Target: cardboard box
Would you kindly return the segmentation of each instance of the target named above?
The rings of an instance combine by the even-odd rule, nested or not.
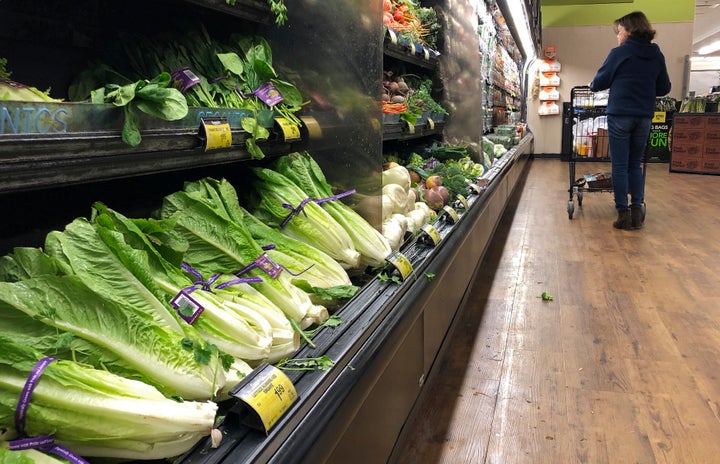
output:
[[[720,115],[711,113],[707,115],[706,116],[706,126],[710,129],[720,129]]]
[[[608,130],[600,128],[597,132],[594,142],[593,155],[596,157],[605,158],[609,157]]]
[[[704,146],[704,158],[709,159],[720,159],[720,142],[706,143]]]
[[[705,142],[708,143],[720,143],[720,126],[716,128],[709,126],[708,126],[705,132]]]
[[[692,127],[684,127],[678,128],[676,125],[673,135],[673,139],[675,143],[702,143],[705,139],[705,130]]]
[[[691,172],[702,172],[702,157],[695,157],[677,158],[673,156],[671,160],[670,167],[670,171]]]
[[[703,158],[702,163],[702,172],[715,173],[720,173],[720,158],[713,159]]]
[[[673,124],[674,128],[678,128],[683,129],[687,128],[704,129],[706,125],[708,118],[704,115],[697,114],[691,113],[675,113],[673,120]]]
[[[674,138],[672,145],[672,149],[671,154],[673,159],[678,158],[698,158],[702,157],[704,150],[704,145],[701,143],[687,143],[679,142]]]

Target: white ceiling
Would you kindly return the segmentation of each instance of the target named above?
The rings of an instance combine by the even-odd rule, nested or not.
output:
[[[696,55],[698,49],[715,41],[720,40],[720,0],[696,0],[696,7],[693,34],[693,55]],[[720,56],[720,51],[711,54],[711,56]]]

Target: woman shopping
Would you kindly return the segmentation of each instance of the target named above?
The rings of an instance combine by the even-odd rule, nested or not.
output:
[[[612,49],[590,84],[591,91],[609,90],[608,104],[606,108],[614,199],[618,216],[613,226],[619,229],[640,229],[643,223],[644,181],[642,162],[655,108],[655,98],[669,93],[671,86],[664,57],[658,45],[652,42],[656,33],[644,13],[637,11],[628,14],[614,21],[614,26],[617,37],[618,46]]]

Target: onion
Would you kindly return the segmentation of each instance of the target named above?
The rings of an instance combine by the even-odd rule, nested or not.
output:
[[[447,204],[448,203],[450,198],[450,194],[446,187],[442,186],[437,186],[431,189],[436,192],[439,193],[443,200],[443,204]]]
[[[426,203],[430,209],[437,210],[441,209],[444,205],[444,201],[440,193],[432,189],[426,189],[424,192],[424,199]]]

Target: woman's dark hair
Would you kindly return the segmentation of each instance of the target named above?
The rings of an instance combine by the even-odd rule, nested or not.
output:
[[[651,41],[655,37],[656,32],[651,25],[645,14],[639,11],[635,11],[624,16],[614,21],[614,26],[617,32],[618,26],[622,26],[628,33],[629,37],[634,39]]]

